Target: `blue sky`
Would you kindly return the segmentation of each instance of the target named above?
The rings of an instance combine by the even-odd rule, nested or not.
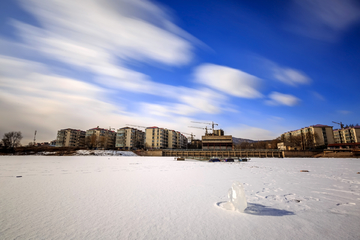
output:
[[[64,128],[76,128],[85,130],[96,126],[118,128],[130,124],[144,126],[157,126],[195,134],[199,138],[204,131],[187,126],[206,127],[190,121],[209,122],[214,121],[229,135],[256,140],[273,139],[285,132],[316,124],[334,125],[332,121],[354,124],[359,123],[360,109],[359,85],[360,73],[360,5],[357,1],[345,0],[241,1],[156,1],[82,0],[77,1],[31,0],[14,1],[6,0],[0,2],[0,105],[1,117],[0,134],[10,131],[22,131],[24,136],[23,145],[32,140],[34,131],[38,130],[37,141],[48,141],[55,139],[57,130]]]

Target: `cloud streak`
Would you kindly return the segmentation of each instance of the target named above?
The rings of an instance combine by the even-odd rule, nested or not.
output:
[[[302,84],[309,84],[311,81],[311,79],[303,73],[301,71],[289,68],[274,67],[273,69],[274,73],[274,77],[278,80],[284,83],[289,85],[296,86]]]
[[[290,12],[294,20],[293,24],[289,26],[290,30],[299,34],[316,39],[328,41],[336,41],[342,33],[352,26],[355,23],[360,21],[360,6],[356,1],[352,0],[294,0],[293,5]]]
[[[269,96],[270,100],[268,100],[265,102],[269,105],[278,105],[293,106],[297,105],[300,103],[300,99],[292,95],[288,94],[284,94],[277,92],[272,92]]]
[[[187,125],[191,120],[184,116],[201,112],[209,112],[215,109],[222,110],[214,98],[207,97],[217,95],[208,90],[190,90],[187,94],[183,94],[179,104],[174,95],[172,104],[163,105],[135,103],[140,105],[140,111],[128,111],[128,107],[124,104],[114,103],[111,99],[113,90],[77,80],[60,76],[53,74],[44,64],[0,55],[0,63],[2,67],[0,73],[0,112],[4,113],[1,117],[0,133],[4,133],[12,130],[21,131],[25,137],[22,143],[26,144],[31,141],[34,131],[38,129],[38,141],[49,141],[56,138],[56,130],[69,127],[85,130],[95,126],[111,127],[119,127],[127,124],[150,125],[157,125],[183,131],[187,131]],[[179,93],[185,89],[174,89]]]
[[[61,51],[65,51],[64,47],[70,46],[72,50],[79,50],[83,53],[82,46],[91,51],[110,54],[125,60],[130,59],[135,59],[141,61],[151,60],[170,65],[180,65],[188,63],[191,59],[193,46],[182,37],[180,31],[170,32],[176,28],[164,29],[154,23],[160,23],[164,27],[171,25],[167,15],[159,8],[155,5],[145,1],[118,1],[116,2],[104,0],[54,1],[31,0],[29,1],[22,1],[24,7],[35,16],[39,20],[45,31],[41,32],[41,38],[37,38],[35,42],[45,43],[49,48],[44,50],[46,53],[56,56],[56,50],[59,45]],[[96,54],[90,53],[92,57],[96,57]],[[142,19],[145,15],[147,21]],[[53,48],[54,52],[49,50]],[[129,12],[125,11],[129,8]]]
[[[212,64],[203,64],[197,68],[194,75],[195,77],[195,82],[203,84],[214,89],[233,96],[244,98],[261,98],[262,94],[258,90],[260,84],[260,80],[256,77],[246,73],[240,70],[218,65]]]

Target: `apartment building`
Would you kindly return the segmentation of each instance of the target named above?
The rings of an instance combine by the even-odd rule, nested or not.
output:
[[[170,148],[175,149],[186,148],[187,144],[187,139],[184,135],[177,131],[162,128],[154,127],[148,127],[145,131],[145,147],[148,148],[159,149]]]
[[[87,147],[93,149],[93,148],[100,149],[111,149],[115,148],[115,146],[116,132],[109,129],[99,128],[99,126],[95,127],[97,128],[93,128],[86,131],[85,138],[85,143]]]
[[[180,138],[180,133],[173,130],[169,130],[168,133],[168,141],[167,148],[173,149],[177,149],[182,147],[181,146],[179,142],[178,143],[179,136]]]
[[[62,129],[58,131],[55,146],[58,147],[78,147],[82,148],[85,147],[85,131],[80,130],[76,129],[66,128],[68,129]]]
[[[355,127],[351,127],[340,129],[334,129],[334,131],[333,131],[335,143],[360,143],[360,126],[353,126]]]
[[[183,148],[183,149],[187,148],[188,142],[188,138],[179,132],[177,132],[177,147],[175,148],[179,149]]]
[[[295,150],[301,150],[318,147],[326,146],[335,142],[334,137],[333,128],[334,127],[320,124],[317,124],[297,130],[288,132],[281,135],[281,138],[284,143],[291,143],[293,147],[290,149]]]
[[[116,137],[115,147],[122,150],[129,150],[142,148],[144,147],[145,133],[146,132],[133,128],[129,127],[125,127],[117,130]]]

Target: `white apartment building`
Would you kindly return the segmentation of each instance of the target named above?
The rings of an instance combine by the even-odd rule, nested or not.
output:
[[[317,124],[297,130],[288,132],[281,135],[281,138],[285,144],[291,143],[293,147],[290,149],[297,150],[302,150],[308,148],[318,147],[322,146],[326,146],[335,142],[334,137],[332,126]]]
[[[85,147],[85,131],[80,130],[76,129],[66,128],[68,129],[62,129],[58,131],[56,141],[55,147],[78,147],[82,148]]]
[[[144,146],[145,132],[142,131],[134,128],[129,127],[125,127],[117,130],[116,137],[115,147],[122,150],[129,150],[143,148]]]
[[[177,131],[162,128],[154,127],[148,127],[145,131],[145,147],[149,149],[163,149],[168,148],[175,149],[186,148],[188,140],[187,139],[184,135]]]
[[[115,142],[116,134],[114,131],[107,129],[99,128],[99,126],[95,127],[97,128],[93,128],[86,131],[85,140],[85,145],[90,148],[105,149],[111,149],[115,147]]]
[[[355,127],[350,127],[342,129],[334,129],[334,131],[333,131],[335,143],[360,143],[360,126],[353,126]]]

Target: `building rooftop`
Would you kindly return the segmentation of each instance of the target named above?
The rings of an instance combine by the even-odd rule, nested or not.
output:
[[[331,126],[321,124],[318,124],[309,126],[310,127],[333,127]]]
[[[311,125],[307,127],[304,127],[300,129],[289,131],[284,133],[289,133],[297,131],[311,127],[333,127],[331,126],[321,124],[317,124],[315,125]]]
[[[87,131],[92,130],[102,130],[111,132],[115,133],[115,131],[107,129],[101,128],[100,129],[98,125],[96,128],[92,128],[87,130]]]
[[[80,131],[84,131],[82,130],[69,128],[65,128],[67,129],[61,129],[61,131],[63,130],[67,130]]]
[[[360,129],[360,126],[356,126],[352,127],[348,127],[341,129],[334,129],[334,131],[337,131],[349,129],[354,129],[352,128],[356,129]]]

